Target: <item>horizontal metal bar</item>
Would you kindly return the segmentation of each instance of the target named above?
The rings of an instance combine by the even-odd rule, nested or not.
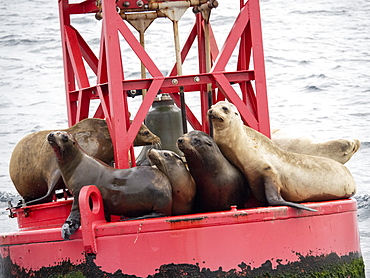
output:
[[[182,76],[170,77],[166,77],[161,87],[161,91],[168,93],[174,92],[172,93],[178,92],[179,86],[184,86],[184,91],[187,92],[201,91],[201,86],[209,83],[213,84],[212,88],[217,88],[214,78],[212,73],[204,73],[200,74]],[[226,72],[222,73],[230,83],[235,84],[254,80],[254,71],[250,70],[245,71],[231,72]],[[124,91],[145,89],[149,88],[154,79],[149,77],[148,79],[128,80],[123,80],[123,89]],[[72,100],[78,100],[76,95],[76,99],[74,99],[73,95],[77,94],[81,91],[87,90],[91,91],[91,98],[95,98],[97,95],[97,86],[101,86],[102,87],[107,86],[107,83],[99,84],[100,85],[82,88],[70,92]]]

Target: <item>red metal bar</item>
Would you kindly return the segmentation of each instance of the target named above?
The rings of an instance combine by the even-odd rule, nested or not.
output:
[[[98,9],[96,5],[96,0],[87,0],[80,3],[70,5],[70,14],[80,14],[97,12],[98,10]]]
[[[67,48],[66,41],[67,40],[65,30],[66,26],[70,26],[70,21],[69,6],[68,1],[59,1],[59,14],[60,22],[61,38],[63,55],[64,67],[65,86],[66,94],[67,111],[68,115],[68,122],[70,127],[75,124],[75,117],[77,109],[76,108],[77,106],[75,102],[71,101],[69,92],[74,91],[75,89],[75,84],[74,75],[69,55]]]
[[[247,5],[245,6],[249,5],[250,13],[250,21],[251,39],[253,56],[255,77],[255,82],[257,105],[259,126],[258,130],[270,138],[270,125],[267,94],[266,81],[263,47],[261,21],[259,1],[258,0],[248,1]]]
[[[239,109],[240,114],[243,120],[248,123],[249,126],[257,130],[259,126],[257,121],[248,109],[240,109],[240,106],[241,107],[245,106],[244,102],[243,102],[230,84],[230,83],[227,79],[223,74],[214,74],[214,76],[219,88],[222,92],[235,106],[239,108]]]
[[[204,28],[208,28],[209,24],[206,27],[202,15],[197,13],[196,20],[198,27],[197,32],[198,30],[198,46],[199,68],[199,73],[207,73],[206,45],[206,41],[205,32]],[[206,114],[209,108],[208,101],[208,97],[207,86],[203,85],[200,91],[201,113],[202,121],[203,125],[201,130],[204,132],[209,133],[209,124]]]
[[[116,11],[116,6],[114,1],[102,1],[103,21],[103,38],[105,45],[105,55],[107,67],[108,86],[110,110],[110,123],[108,126],[110,131],[115,153],[115,162],[117,168],[129,168],[129,162],[128,155],[129,148],[125,147],[121,142],[127,142],[127,132],[129,124],[129,117],[127,99],[123,92],[122,81],[124,77],[118,32],[118,24],[122,23],[122,19],[118,15]]]

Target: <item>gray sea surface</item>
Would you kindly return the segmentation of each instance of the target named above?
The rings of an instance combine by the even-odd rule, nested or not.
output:
[[[272,1],[260,0],[271,127],[286,130],[294,134],[311,136],[320,141],[342,138],[361,140],[361,148],[346,165],[351,171],[358,186],[358,191],[355,197],[358,202],[358,216],[362,253],[365,260],[367,276],[370,277],[370,138],[370,0],[349,1],[344,0],[288,1],[278,0]],[[67,122],[62,55],[57,1],[28,0],[27,7],[21,7],[17,1],[7,1],[0,16],[0,88],[1,92],[0,115],[0,233],[17,231],[16,219],[10,219],[5,208],[9,199],[16,203],[18,199],[17,193],[10,179],[8,171],[10,156],[17,142],[28,133],[49,129],[67,128]],[[175,61],[171,22],[167,19],[157,19],[146,31],[146,46],[147,50],[163,74],[167,75]],[[219,7],[211,13],[211,22],[220,50],[238,11],[239,0],[219,0]],[[98,55],[101,26],[101,22],[95,20],[94,14],[74,16],[72,22],[89,44],[93,45],[93,51]],[[140,64],[132,51],[122,42],[123,61],[126,79],[140,78]],[[180,41],[184,41],[194,21],[194,16],[189,9],[180,21]],[[192,49],[183,67],[183,74],[197,73],[196,49]],[[191,107],[199,112],[198,97],[191,95],[186,98]],[[134,115],[140,103],[140,98],[130,99],[130,111]],[[236,58],[234,54],[226,70],[235,70]],[[92,86],[96,82],[90,72]]]

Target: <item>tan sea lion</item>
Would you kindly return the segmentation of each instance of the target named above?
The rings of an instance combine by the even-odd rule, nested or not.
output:
[[[184,153],[190,172],[194,179],[197,187],[196,204],[196,212],[210,212],[215,211],[230,210],[230,206],[235,205],[242,209],[249,198],[250,192],[248,184],[242,173],[237,169],[224,157],[219,148],[212,138],[207,134],[201,131],[193,130],[177,139],[177,147]]]
[[[147,154],[149,160],[152,166],[154,165],[169,178],[172,188],[172,215],[178,215],[191,214],[193,211],[194,199],[196,192],[196,186],[195,182],[193,178],[187,169],[184,163],[179,155],[172,151],[164,150],[150,149]]]
[[[310,138],[306,137],[293,137],[286,134],[278,129],[274,129],[271,134],[271,140],[278,146],[282,149],[288,151],[296,153],[327,157],[337,161],[343,164],[347,162],[360,147],[361,142],[357,139],[350,140],[344,139],[331,140],[324,142],[316,142]]]
[[[135,167],[127,169],[116,169],[86,154],[79,146],[73,136],[65,131],[52,131],[47,137],[48,142],[54,152],[54,158],[57,162],[64,182],[69,191],[73,194],[74,198],[70,214],[62,228],[62,237],[67,240],[80,225],[80,217],[78,201],[78,196],[82,187],[86,185],[95,185],[101,192],[106,214],[121,215],[128,217],[142,217],[165,216],[171,215],[172,199],[172,190],[170,182],[166,175],[157,169],[150,166]]]
[[[244,125],[238,111],[234,105],[225,101],[221,101],[212,106],[207,113],[213,125],[214,139],[227,159],[243,172],[250,185],[253,194],[260,202],[272,205],[285,205],[308,210],[314,210],[306,206],[293,202],[321,201],[352,197],[356,191],[356,185],[351,174],[347,168],[338,162],[328,158],[287,152],[279,148],[266,136]]]
[[[11,179],[14,184],[17,191],[24,199],[28,205],[51,201],[53,193],[56,189],[65,188],[52,150],[49,146],[45,138],[52,130],[45,131],[41,131],[27,135],[18,142],[12,153],[9,166],[9,171]],[[88,118],[83,120],[71,127],[64,130],[72,134],[83,149],[90,155],[101,160],[106,163],[113,161],[114,155],[111,139],[107,125],[105,120],[92,118]],[[142,125],[134,141],[134,145],[142,145],[155,144],[161,141],[159,137],[150,132],[146,126]]]

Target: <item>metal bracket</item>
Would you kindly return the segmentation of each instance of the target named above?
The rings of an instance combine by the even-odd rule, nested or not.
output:
[[[81,215],[81,227],[84,247],[85,253],[92,253],[97,254],[97,249],[95,229],[96,224],[106,222],[104,213],[104,209],[102,197],[100,192],[98,188],[93,185],[88,186],[84,186],[81,190],[79,194],[79,203]]]

